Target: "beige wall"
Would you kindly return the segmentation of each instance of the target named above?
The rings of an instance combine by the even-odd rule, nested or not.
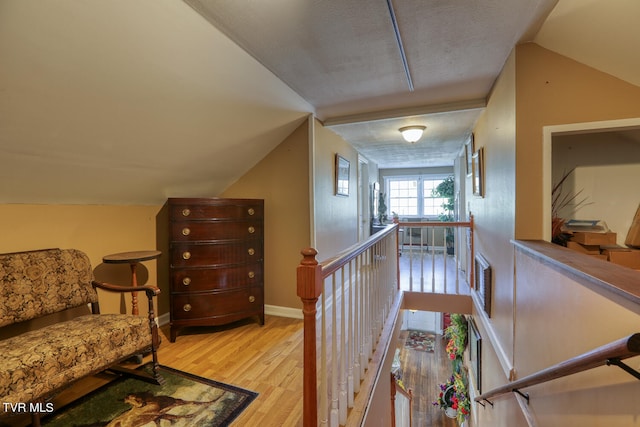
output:
[[[89,256],[97,280],[129,285],[131,275],[129,265],[102,264],[102,257],[112,253],[152,249],[156,249],[155,218],[160,206],[57,205],[34,205],[10,204],[0,206],[0,252],[4,253],[45,248],[73,248],[81,250]],[[100,291],[101,312],[131,312],[130,295],[117,295]],[[147,261],[140,264],[137,271],[138,284],[157,285],[156,270],[156,261]],[[163,292],[161,299],[168,301],[168,292]],[[140,304],[141,312],[146,312],[146,304]]]
[[[497,349],[502,355],[505,373],[495,378],[500,379],[508,375],[513,358],[513,322],[514,314],[512,302],[514,297],[512,248],[510,241],[514,236],[514,216],[516,201],[515,183],[516,179],[515,160],[515,83],[516,69],[515,55],[511,55],[494,87],[485,112],[479,119],[474,132],[474,140],[475,150],[484,147],[485,194],[483,198],[473,195],[471,180],[467,178],[466,195],[469,209],[474,216],[475,226],[475,252],[483,255],[492,267],[494,285],[492,299],[491,323],[498,335]]]
[[[247,173],[222,193],[220,197],[253,198],[265,199],[265,304],[286,307],[301,307],[301,303],[296,294],[296,267],[301,259],[300,251],[310,245],[309,160],[309,122],[304,122],[301,126]]]
[[[541,264],[515,256],[509,239],[539,239],[543,238],[543,127],[553,125],[640,117],[640,88],[533,44],[516,46],[494,87],[486,110],[475,129],[476,148],[485,147],[486,194],[484,198],[475,197],[467,190],[470,211],[475,215],[477,248],[491,263],[493,274],[491,318],[474,311],[483,337],[495,336],[496,347],[483,346],[483,392],[506,382],[510,374],[519,377],[637,330],[638,314],[627,310]],[[533,401],[531,405],[541,426],[572,425],[640,425],[636,404],[627,401],[627,395],[638,396],[640,385],[611,368],[600,368],[586,375],[555,382],[532,389]],[[495,407],[475,408],[471,426],[525,426],[513,397],[499,398]],[[613,398],[622,392],[625,410],[607,410],[616,404],[607,400]]]
[[[517,314],[515,356],[517,377],[525,376],[606,344],[638,332],[640,323],[640,309],[636,306],[634,311],[623,304],[605,298],[598,293],[597,289],[588,287],[548,266],[546,262],[532,258],[526,252],[516,251],[516,264],[517,297],[515,302]],[[640,426],[640,382],[619,368],[606,366],[529,388],[531,406],[541,426]],[[624,360],[630,366],[636,368],[640,367],[640,357]]]
[[[313,192],[312,196],[313,200],[315,240],[314,246],[318,251],[318,259],[323,260],[328,258],[356,243],[358,239],[357,232],[358,228],[357,219],[357,202],[358,198],[357,179],[358,155],[354,148],[334,132],[322,126],[319,122],[315,121],[313,136]],[[335,195],[335,154],[339,154],[350,161],[350,193],[348,197]]]
[[[96,279],[118,283],[130,284],[130,268],[126,265],[107,265],[102,263],[102,257],[111,253],[158,248],[166,251],[165,232],[161,206],[69,205],[40,205],[7,204],[0,205],[1,233],[0,252],[11,252],[53,247],[81,249],[90,256]],[[265,200],[265,304],[274,306],[296,309],[302,306],[296,294],[296,267],[301,259],[300,250],[311,246],[310,151],[310,123],[314,120],[310,118],[247,173],[222,193],[218,197],[261,198]],[[357,190],[356,185],[357,154],[352,147],[334,133],[316,124],[318,147],[316,158],[323,158],[316,170],[316,197],[313,201],[316,207],[317,234],[324,254],[343,249],[356,241]],[[162,289],[157,308],[157,315],[167,314],[169,309],[169,290],[166,274],[166,259],[163,255],[160,260],[143,262],[138,269],[138,284],[156,284]],[[338,151],[351,161],[351,194],[348,198],[333,195],[333,155]],[[101,307],[104,312],[130,311],[130,295],[119,297],[101,292]]]
[[[542,217],[543,196],[542,180],[543,160],[542,142],[544,126],[640,117],[640,88],[534,44],[530,43],[516,47],[517,76],[516,80],[517,94],[517,161],[516,166],[518,173],[517,186],[516,237],[522,239],[540,239],[544,237]]]

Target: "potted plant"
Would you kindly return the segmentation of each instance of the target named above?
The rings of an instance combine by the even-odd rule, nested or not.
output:
[[[385,200],[385,194],[381,191],[378,203],[378,219],[380,224],[384,224],[387,220],[387,208]]]
[[[444,383],[439,385],[440,390],[438,398],[433,404],[444,410],[446,416],[450,418],[456,418],[459,423],[463,423],[469,416],[471,403],[469,398],[467,386],[463,373],[455,373]]]
[[[455,184],[453,176],[449,176],[442,181],[438,186],[432,190],[432,196],[435,197],[445,198],[446,200],[441,206],[445,211],[439,215],[439,219],[444,222],[450,222],[454,220],[453,212],[454,210],[454,200]],[[447,227],[445,233],[445,241],[447,250],[447,254],[452,255],[454,252],[454,231],[452,227]]]
[[[561,217],[561,212],[568,208],[573,208],[573,214],[581,208],[592,203],[587,203],[588,197],[581,197],[582,189],[575,193],[571,192],[567,193],[563,192],[563,184],[575,170],[575,167],[569,171],[564,173],[558,182],[552,189],[552,242],[565,246],[569,236],[563,234],[562,228],[565,222],[565,218]]]

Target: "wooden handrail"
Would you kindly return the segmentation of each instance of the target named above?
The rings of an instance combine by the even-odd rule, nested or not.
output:
[[[397,319],[397,304],[400,287],[399,266],[399,227],[415,225],[421,227],[468,227],[472,230],[469,244],[471,248],[470,277],[473,284],[473,218],[468,222],[430,222],[390,224],[364,241],[358,243],[327,259],[318,261],[318,252],[312,248],[302,250],[303,259],[297,268],[297,293],[302,302],[304,323],[303,422],[304,427],[315,427],[319,422],[335,425],[347,419],[351,422],[347,409],[355,401],[359,409],[364,400],[357,398],[368,394],[371,390],[361,393],[361,383],[371,387],[376,383],[364,380],[366,374],[374,379],[380,371],[368,369],[379,363],[378,359],[389,343],[383,340],[389,319]],[[351,414],[364,414],[364,410],[354,410]],[[323,293],[326,285],[328,292]]]
[[[623,369],[626,365],[620,363],[621,360],[640,355],[640,333],[636,333],[625,338],[620,339],[560,363],[494,389],[474,398],[476,402],[487,401],[495,397],[521,390],[521,389],[573,374],[592,369],[600,366],[613,364],[622,365]]]
[[[321,375],[326,375],[326,366],[315,366],[319,356],[317,346],[320,341],[321,360],[326,363],[327,355],[323,353],[327,346],[322,342],[324,335],[318,342],[316,319],[318,312],[318,303],[323,297],[325,281],[347,267],[352,268],[352,264],[363,258],[379,266],[383,258],[389,260],[388,256],[379,259],[368,255],[368,251],[397,238],[398,224],[392,224],[366,240],[350,247],[334,256],[319,263],[317,259],[318,252],[313,248],[304,249],[301,253],[304,257],[297,268],[297,293],[303,304],[304,333],[303,408],[303,426],[308,427],[316,427],[320,413],[326,418],[327,392],[319,393],[318,380],[318,372],[325,372]],[[382,309],[375,312],[381,316],[389,313],[385,302],[392,296],[388,293],[378,293],[367,290],[366,298],[372,298],[367,304],[367,309],[371,310],[378,304]],[[337,417],[343,418],[343,414],[337,412],[344,410],[345,419],[347,403],[336,403],[338,398],[333,390],[330,414],[332,425]],[[330,331],[332,338],[341,337],[340,345],[344,345],[345,329],[339,333],[335,330],[336,320],[336,300],[331,302],[331,321],[334,329]],[[377,273],[389,274],[389,270],[373,268],[366,271],[367,276],[365,281],[369,285]],[[377,338],[373,328],[369,332],[370,341],[367,348],[361,348],[360,356],[367,357],[374,347],[370,337]],[[331,348],[331,362],[338,363],[336,352],[338,343],[332,343]],[[384,319],[373,318],[359,320],[373,322],[377,328],[384,324]],[[331,370],[331,383],[335,387],[337,370],[334,366]],[[328,294],[336,299],[335,276],[333,282],[334,289]],[[340,400],[344,396],[348,396],[350,392],[340,390]],[[395,258],[395,276],[398,277],[397,254]],[[342,305],[343,312],[339,314],[340,319],[345,319],[344,305]],[[324,299],[321,320],[324,322]],[[327,332],[323,323],[319,331]],[[358,375],[364,373],[364,365]],[[344,293],[339,300],[345,301]],[[340,354],[344,353],[345,349],[341,347]],[[397,287],[391,280],[387,282]],[[339,364],[345,362],[342,357]],[[340,374],[344,373],[341,365]],[[340,326],[344,328],[344,321]],[[398,251],[394,246],[393,251]]]
[[[381,231],[371,236],[366,240],[351,246],[333,257],[323,261],[321,269],[323,278],[329,276],[354,259],[363,253],[368,250],[378,242],[384,239],[389,234],[393,232],[398,228],[398,224],[389,224]]]
[[[472,227],[473,221],[453,221],[449,222],[441,221],[428,221],[418,222],[404,221],[397,224],[406,227],[452,227]]]

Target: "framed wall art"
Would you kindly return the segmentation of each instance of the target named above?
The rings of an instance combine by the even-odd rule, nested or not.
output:
[[[484,148],[480,147],[472,156],[472,171],[473,193],[476,196],[484,197],[485,193],[484,174]]]
[[[477,294],[488,317],[491,317],[492,277],[491,267],[487,260],[480,254],[476,254],[475,259],[475,291]]]
[[[472,372],[475,383],[476,389],[478,395],[482,393],[481,384],[482,354],[482,338],[478,331],[475,321],[472,316],[468,316],[468,341],[469,351],[470,369]]]
[[[350,166],[350,162],[346,159],[338,154],[335,154],[335,194],[339,196],[349,196],[349,186]]]
[[[473,175],[473,168],[472,159],[474,151],[474,134],[472,133],[469,138],[465,145],[466,172],[468,177]]]

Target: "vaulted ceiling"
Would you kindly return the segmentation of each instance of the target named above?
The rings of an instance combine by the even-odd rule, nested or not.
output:
[[[399,167],[451,164],[481,111],[490,90],[514,44],[528,40],[640,86],[640,28],[633,19],[640,15],[640,3],[634,0],[511,0],[464,0],[342,1],[284,0],[273,2],[194,0],[143,0],[27,2],[20,0],[2,0],[0,10],[0,203],[160,203],[166,196],[217,195],[286,137],[312,113],[382,167]],[[428,128],[422,140],[412,145],[403,144],[397,129],[405,124],[424,124]]]

